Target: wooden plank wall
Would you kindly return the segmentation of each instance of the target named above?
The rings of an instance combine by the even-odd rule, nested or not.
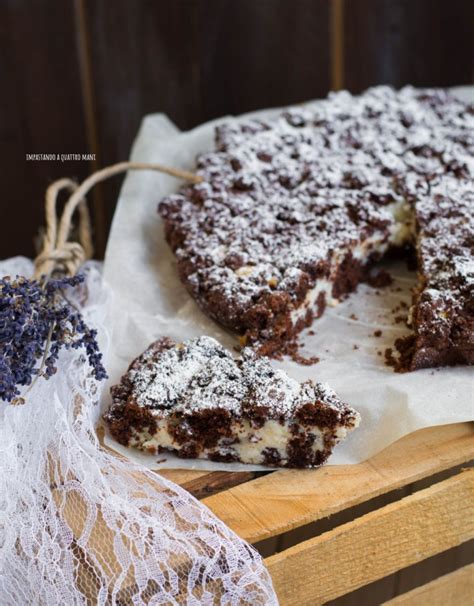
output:
[[[0,5],[0,104],[1,219],[0,258],[18,254],[34,255],[33,239],[43,218],[43,193],[49,182],[63,175],[81,178],[99,166],[126,158],[143,114],[164,111],[183,129],[220,115],[297,102],[325,95],[329,90],[344,87],[356,92],[377,83],[449,86],[473,83],[474,1],[465,0],[134,0],[1,0]],[[94,192],[93,209],[97,255],[102,256],[120,182],[119,178]],[[95,153],[94,162],[25,162],[25,153]]]

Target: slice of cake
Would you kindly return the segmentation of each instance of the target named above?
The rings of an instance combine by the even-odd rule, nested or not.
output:
[[[324,312],[325,307],[341,301],[365,279],[371,266],[386,253],[417,247],[422,296],[414,298],[414,334],[404,365],[406,369],[449,364],[473,364],[472,332],[467,329],[474,321],[473,289],[473,247],[464,234],[469,227],[472,231],[474,179],[474,108],[443,90],[406,87],[399,92],[387,87],[374,87],[358,97],[344,91],[330,95],[326,100],[290,109],[268,120],[233,120],[216,128],[216,149],[197,158],[197,172],[204,180],[164,199],[159,207],[168,241],[176,257],[181,279],[207,315],[240,334],[245,345],[252,345],[265,355],[281,354],[301,330]],[[437,247],[436,266],[460,268],[465,281],[462,288],[455,287],[456,305],[441,302],[445,295],[452,301],[454,283],[441,278],[444,286],[424,287],[437,281],[431,269],[426,282],[426,268],[431,267],[438,239],[449,236],[449,244]],[[450,195],[430,195],[433,183],[438,188],[450,187]],[[445,337],[451,310],[457,315],[448,341]],[[428,305],[434,321],[425,322],[428,307],[424,303],[436,295],[437,303]],[[443,338],[430,338],[431,325],[443,332]],[[463,215],[463,229],[454,228],[453,217]]]
[[[237,360],[214,339],[205,336],[177,344],[166,337],[158,340],[133,362],[119,384],[111,388],[113,403],[104,417],[113,436],[122,444],[153,453],[170,451],[183,458],[204,458],[216,461],[249,463],[286,467],[313,467],[323,464],[331,453],[334,446],[359,424],[360,415],[340,400],[328,386],[310,381],[301,384],[271,366],[267,358],[259,357],[249,348],[245,348]]]

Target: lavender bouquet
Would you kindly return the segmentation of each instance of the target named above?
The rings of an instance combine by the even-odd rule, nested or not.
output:
[[[23,386],[31,386],[38,377],[49,378],[57,371],[56,363],[61,349],[84,349],[94,376],[97,380],[105,379],[107,375],[101,361],[102,357],[96,340],[97,332],[86,325],[78,308],[67,298],[66,291],[76,287],[84,281],[84,275],[46,280],[32,280],[18,276],[14,279],[8,276],[0,278],[0,398],[15,404],[24,404],[24,397],[19,397]]]

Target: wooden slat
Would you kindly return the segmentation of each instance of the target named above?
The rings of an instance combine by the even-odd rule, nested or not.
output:
[[[321,604],[443,551],[461,544],[474,536],[474,470],[467,470],[453,477],[368,514],[271,557],[265,560],[279,598],[285,606],[300,606]]]
[[[474,457],[474,424],[463,423],[420,430],[401,439],[364,463],[356,465],[327,466],[316,470],[286,470],[276,472],[205,499],[204,503],[220,518],[242,537],[253,543],[314,521],[420,479],[461,464]]]
[[[398,87],[408,84],[419,86],[450,86],[460,84],[471,84],[474,70],[474,38],[472,34],[472,24],[474,20],[474,3],[470,0],[344,0],[345,41],[344,56],[344,85],[356,92],[375,84],[391,84]]]
[[[103,165],[126,159],[143,115],[155,112],[164,112],[183,130],[208,120],[223,115],[294,103],[325,95],[330,87],[329,4],[326,0],[298,0],[297,4],[283,0],[192,0],[133,2],[126,0],[86,0],[87,20],[90,30],[93,81],[97,112],[98,135]],[[104,185],[106,222],[111,221],[120,183],[117,179]]]
[[[214,472],[185,470],[168,470],[167,469],[156,472],[174,482],[179,484],[194,496],[199,499],[210,496],[220,491],[228,489],[255,478],[258,472],[234,472],[218,471]]]
[[[392,599],[396,596],[404,594],[416,588],[425,585],[433,580],[474,562],[474,540],[471,540],[453,549],[448,550],[418,564],[404,569],[393,575],[393,591],[386,594],[380,602]]]
[[[412,590],[384,603],[385,606],[418,606],[421,604],[428,604],[431,606],[470,606],[474,600],[474,564],[470,564],[443,576],[422,586]]]
[[[472,606],[474,599],[474,563],[462,568],[406,593],[384,603],[384,606],[417,606],[425,604],[432,606]]]
[[[2,194],[0,223],[2,230],[0,241],[0,259],[19,254],[33,256],[35,252],[33,242],[40,226],[44,224],[44,193],[50,181],[66,176],[82,178],[91,170],[88,161],[26,161],[26,153],[86,153],[94,151],[88,149],[82,105],[80,80],[77,57],[74,17],[71,3],[46,0],[35,2],[16,0],[1,0],[0,5],[0,157]]]
[[[210,476],[212,472],[206,471],[196,470],[176,469],[164,469],[155,472],[171,481],[184,487],[188,484]]]
[[[142,118],[145,114],[163,111],[185,128],[199,122],[201,102],[199,96],[196,63],[196,35],[194,21],[195,5],[186,0],[147,2],[131,2],[127,0],[85,0],[86,16],[89,29],[93,87],[96,104],[98,135],[102,164],[106,165],[127,159]],[[107,180],[101,187],[105,202],[104,212],[107,225],[111,222],[122,179]]]
[[[293,2],[286,0],[199,0],[195,2],[196,9],[196,26],[199,33],[196,38],[197,59],[199,64],[203,118],[207,119],[232,113],[236,114],[266,107],[286,105],[324,96],[331,87],[330,49],[330,3],[326,0],[300,0]]]
[[[457,547],[447,550],[378,580],[328,602],[328,606],[377,606],[381,605],[397,596],[407,593],[417,587],[421,587],[430,582],[464,566],[471,564],[474,544],[474,539],[463,543]],[[421,601],[418,606],[431,606],[427,602]],[[454,606],[448,604],[445,606]]]
[[[216,471],[199,478],[191,480],[181,485],[194,496],[199,499],[210,496],[223,490],[228,489],[254,479],[258,472],[236,472]]]
[[[331,90],[341,90],[344,85],[344,0],[331,0],[330,5],[330,31],[331,53]]]
[[[97,118],[97,107],[92,75],[92,61],[90,41],[90,34],[85,0],[74,0],[74,8],[79,69],[81,80],[82,97],[86,131],[89,148],[95,151],[95,156],[89,165],[92,173],[103,167],[99,146]],[[106,225],[102,184],[97,184],[88,197],[94,229],[94,249],[96,258],[103,258],[105,251],[108,232],[108,224]]]

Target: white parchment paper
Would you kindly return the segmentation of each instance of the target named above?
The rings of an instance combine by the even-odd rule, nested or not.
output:
[[[474,420],[474,370],[464,367],[420,371],[398,375],[385,365],[381,354],[398,337],[408,332],[404,324],[393,320],[404,311],[392,312],[402,302],[410,303],[410,289],[415,277],[400,261],[387,267],[395,278],[394,285],[379,290],[363,285],[343,303],[325,313],[311,328],[302,333],[303,354],[320,356],[321,362],[311,366],[301,366],[288,359],[274,364],[283,368],[295,379],[302,380],[309,378],[329,383],[341,397],[361,413],[362,423],[332,455],[330,464],[356,463],[366,459],[401,437],[423,427]],[[109,324],[112,335],[112,342],[106,362],[111,384],[118,382],[132,360],[157,338],[164,335],[181,340],[205,334],[214,337],[231,349],[237,342],[236,337],[206,317],[191,298],[178,278],[175,260],[164,238],[162,225],[156,209],[161,198],[179,187],[180,183],[172,177],[148,171],[132,171],[127,175],[119,198],[106,253],[104,276],[113,293]],[[188,132],[181,132],[165,115],[155,114],[144,118],[130,157],[135,161],[157,162],[185,169],[193,169],[195,156],[200,152],[212,149],[214,128],[220,120],[208,123]],[[152,469],[175,468],[242,470],[260,469],[264,467],[179,459],[169,454],[154,456],[121,447],[108,435],[105,442],[116,450]],[[474,88],[464,89],[459,93],[474,98]],[[111,402],[106,388],[103,403],[104,409]],[[249,115],[268,115],[278,110],[269,110]],[[375,330],[383,330],[380,338],[374,335]]]

